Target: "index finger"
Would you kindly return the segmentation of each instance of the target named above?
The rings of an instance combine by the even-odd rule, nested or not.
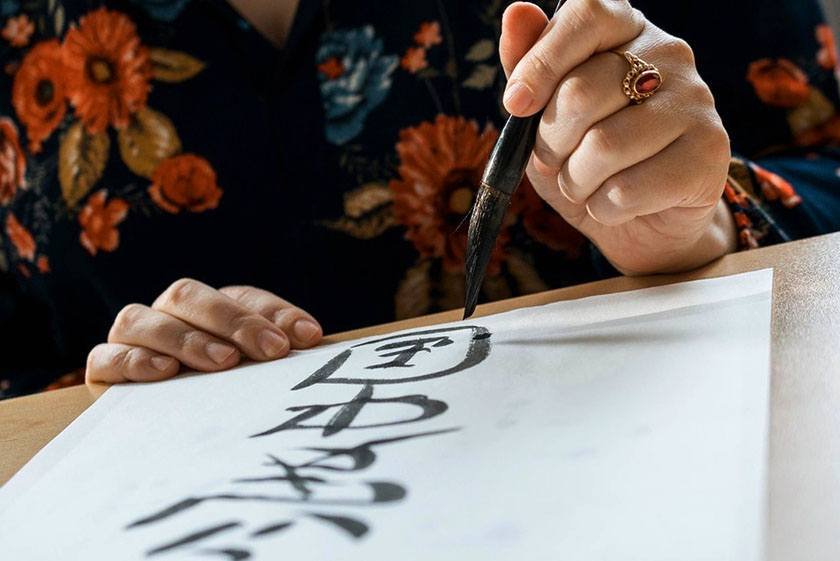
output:
[[[596,53],[613,49],[633,40],[641,33],[645,25],[645,17],[625,0],[567,0],[556,13],[539,39],[516,65],[510,77],[504,96],[505,107],[511,114],[521,117],[532,115],[545,107],[563,77],[570,71]]]
[[[321,326],[311,314],[274,294],[265,290],[249,286],[229,286],[219,289],[222,293],[232,298],[240,304],[252,310],[278,325],[290,338],[293,348],[302,349],[312,347],[319,342],[323,334]]]
[[[197,328],[202,331],[231,342],[251,358],[257,360],[265,360],[279,358],[286,355],[289,350],[289,340],[280,328],[259,314],[244,307],[228,296],[196,280],[184,278],[175,282],[157,298],[152,305],[152,309],[165,313]]]

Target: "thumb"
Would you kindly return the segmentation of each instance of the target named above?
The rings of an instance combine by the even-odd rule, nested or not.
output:
[[[509,76],[517,64],[541,36],[549,21],[545,13],[537,5],[527,2],[515,2],[505,10],[502,20],[502,30],[499,49],[500,59],[506,75]]]

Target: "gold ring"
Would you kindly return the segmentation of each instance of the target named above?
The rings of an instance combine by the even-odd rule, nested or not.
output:
[[[663,77],[655,65],[646,62],[629,51],[611,51],[626,59],[630,66],[630,70],[627,73],[622,83],[624,93],[634,104],[640,104],[653,95],[661,88],[663,81]]]

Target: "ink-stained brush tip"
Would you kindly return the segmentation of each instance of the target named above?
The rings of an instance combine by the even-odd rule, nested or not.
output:
[[[505,215],[510,202],[511,195],[483,183],[477,195],[472,211],[469,226],[465,266],[466,284],[464,319],[468,318],[474,313],[489,262]]]

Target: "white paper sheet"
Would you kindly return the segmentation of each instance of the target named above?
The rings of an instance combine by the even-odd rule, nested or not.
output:
[[[249,365],[224,374],[188,376],[159,384],[114,386],[0,490],[0,558],[17,560],[218,559],[375,560],[675,560],[756,561],[763,558],[768,417],[769,341],[772,271],[765,271],[549,305],[386,337],[329,346],[273,363]],[[425,338],[417,352],[406,341]]]

